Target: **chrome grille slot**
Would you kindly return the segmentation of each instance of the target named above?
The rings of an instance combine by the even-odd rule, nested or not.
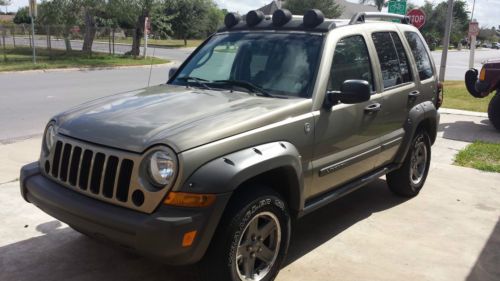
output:
[[[101,179],[102,177],[105,158],[105,155],[102,153],[97,153],[94,158],[93,161],[91,178],[90,183],[90,191],[94,193],[95,194],[99,194],[101,183]]]
[[[96,198],[121,204],[131,205],[129,198],[131,189],[132,175],[134,172],[134,157],[133,155],[121,152],[114,153],[110,150],[101,148],[93,147],[77,141],[67,140],[64,138],[59,138],[51,154],[47,158],[51,163],[50,169],[47,173],[47,176],[63,184],[80,192]],[[131,159],[125,158],[129,155],[131,155]]]

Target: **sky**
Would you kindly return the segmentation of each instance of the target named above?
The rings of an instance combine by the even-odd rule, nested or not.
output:
[[[476,4],[474,16],[482,27],[489,27],[494,26],[498,28],[500,24],[500,0],[475,0]],[[243,14],[249,11],[263,6],[271,2],[271,0],[215,0],[219,7],[228,9],[230,11],[236,11]],[[9,11],[16,10],[20,7],[28,5],[28,0],[12,0],[12,5],[8,7]],[[408,0],[417,5],[422,5],[425,0]],[[471,11],[474,0],[467,0],[469,7]],[[437,4],[445,0],[430,0],[432,3]],[[347,0],[351,2],[358,2],[355,0]],[[3,6],[1,10],[4,10]]]

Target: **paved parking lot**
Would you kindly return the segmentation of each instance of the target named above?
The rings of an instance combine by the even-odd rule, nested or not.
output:
[[[438,139],[433,149],[433,159],[428,180],[421,194],[416,198],[408,200],[393,196],[386,187],[385,180],[381,179],[350,195],[296,222],[288,259],[277,280],[281,281],[302,280],[377,281],[403,280],[500,281],[500,175],[450,165],[455,152],[477,138],[500,142],[500,135],[492,129],[484,115],[470,116],[455,114],[443,114]],[[107,245],[96,242],[76,232],[22,200],[18,191],[18,181],[0,184],[0,280],[151,280],[184,281],[197,280],[192,267],[172,268]],[[0,155],[5,165],[12,165],[16,168],[8,172],[2,168],[4,179],[15,180],[17,166],[38,157],[40,139],[0,146]]]

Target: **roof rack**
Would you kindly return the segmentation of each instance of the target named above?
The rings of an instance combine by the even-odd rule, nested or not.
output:
[[[407,16],[395,14],[388,13],[374,12],[359,12],[354,15],[351,19],[349,23],[349,25],[360,23],[364,23],[366,18],[376,18],[395,19],[399,19],[401,23],[406,24],[410,24],[410,18]]]

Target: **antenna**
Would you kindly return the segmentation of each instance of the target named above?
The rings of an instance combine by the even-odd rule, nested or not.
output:
[[[153,62],[155,54],[156,47],[154,47],[153,50],[153,54],[151,58],[151,61],[149,74],[147,87],[151,86],[150,85],[151,78],[152,72]]]

